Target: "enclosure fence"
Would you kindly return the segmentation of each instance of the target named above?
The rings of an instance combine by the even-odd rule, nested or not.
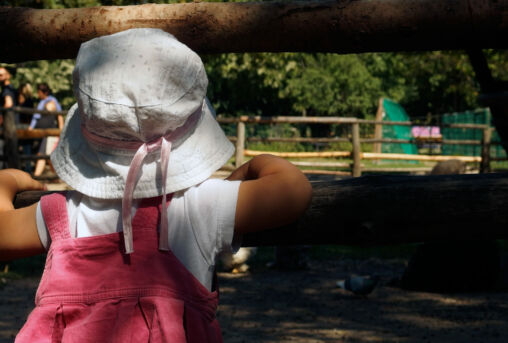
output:
[[[384,125],[413,126],[418,124],[410,121],[399,122],[391,121],[381,121],[342,117],[284,117],[241,116],[234,118],[216,118],[220,123],[237,125],[237,136],[230,139],[236,142],[235,164],[239,167],[243,162],[245,157],[250,157],[265,153],[270,153],[285,158],[345,158],[352,159],[352,163],[340,162],[292,162],[296,165],[308,167],[333,167],[340,168],[349,167],[351,171],[346,173],[361,177],[362,171],[379,171],[379,168],[366,168],[361,164],[362,160],[395,160],[418,161],[432,161],[436,162],[457,159],[466,162],[473,162],[480,163],[480,172],[489,172],[491,160],[504,160],[500,158],[490,158],[490,146],[500,142],[491,142],[492,128],[486,124],[442,124],[440,127],[482,130],[482,140],[435,140],[436,143],[454,145],[478,145],[482,147],[481,156],[455,156],[367,152],[362,152],[361,143],[368,143],[380,144],[385,143],[398,143],[402,144],[417,143],[417,139],[360,138],[360,124],[367,125],[374,125],[377,132]],[[304,124],[327,124],[346,125],[350,126],[350,137],[306,137],[296,137],[292,138],[280,137],[261,138],[257,137],[246,137],[245,124],[276,124],[279,123]],[[351,151],[296,152],[260,151],[244,149],[247,141],[324,143],[347,142],[353,143]],[[403,168],[382,168],[385,172],[408,171]],[[345,172],[334,172],[340,174]]]
[[[349,159],[353,162],[327,161],[323,162],[309,161],[293,161],[296,166],[308,168],[346,168],[350,171],[334,171],[311,169],[304,169],[305,173],[314,173],[361,176],[362,171],[376,171],[393,172],[418,171],[419,168],[368,168],[362,165],[362,160],[432,161],[436,162],[456,159],[466,162],[480,163],[480,173],[489,172],[491,160],[505,160],[490,156],[490,146],[500,142],[491,142],[492,128],[486,124],[441,124],[440,128],[458,128],[482,131],[482,140],[465,140],[427,139],[426,143],[436,143],[454,145],[478,145],[482,147],[480,156],[456,156],[413,154],[370,152],[363,152],[360,144],[365,143],[381,144],[386,143],[397,143],[404,144],[418,143],[417,139],[360,138],[360,125],[374,125],[376,133],[381,131],[384,125],[413,126],[418,124],[410,121],[397,122],[393,121],[382,121],[359,119],[352,117],[304,117],[282,116],[271,117],[255,116],[223,117],[218,115],[217,122],[226,125],[236,125],[236,136],[228,138],[236,144],[235,163],[236,168],[244,162],[246,157],[251,157],[265,153],[269,153],[284,158],[295,158],[299,159],[318,158]],[[48,159],[50,155],[19,155],[17,140],[38,139],[49,136],[59,136],[61,129],[20,129],[15,126],[15,113],[26,114],[40,113],[42,115],[66,115],[67,111],[42,111],[19,107],[14,107],[7,109],[1,109],[5,117],[3,133],[6,147],[5,159],[9,167],[19,168],[21,161],[41,159]],[[345,137],[246,137],[246,125],[253,124],[283,124],[314,124],[345,125],[349,126],[349,135]],[[351,143],[351,151],[346,151],[289,152],[273,151],[262,151],[246,149],[246,142],[260,142],[314,143],[319,144],[326,143],[347,142]],[[373,151],[381,151],[378,147]]]

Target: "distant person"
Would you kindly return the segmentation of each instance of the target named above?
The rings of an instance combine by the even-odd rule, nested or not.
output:
[[[9,108],[15,106],[16,96],[16,91],[11,84],[10,80],[11,76],[10,72],[4,67],[0,67],[0,87],[1,87],[0,106],[3,108]]]
[[[33,96],[33,88],[30,83],[25,83],[21,84],[18,88],[18,98],[17,96],[18,102],[18,106],[25,108],[33,109],[35,104]],[[32,118],[32,114],[26,114],[20,113],[18,119],[18,123],[21,128],[28,128]]]
[[[16,92],[10,82],[11,74],[8,69],[4,67],[0,67],[0,86],[1,90],[0,99],[0,108],[4,109],[14,107],[16,99]],[[4,155],[4,140],[0,138],[0,169],[4,167],[3,157]],[[4,112],[0,112],[0,126],[3,126],[3,118]]]
[[[40,83],[37,87],[37,95],[40,101],[37,107],[38,110],[55,111],[62,111],[61,106],[56,98],[51,93],[50,87],[45,83]],[[43,129],[56,128],[63,129],[63,116],[42,115],[39,113],[35,113],[32,118],[29,129]],[[39,155],[49,155],[56,147],[59,137],[57,136],[47,136],[42,141],[39,150]],[[36,162],[34,176],[40,176],[44,171],[46,164],[46,159],[41,159]]]
[[[22,83],[18,88],[18,106],[24,108],[33,109],[34,107],[33,89],[30,83]],[[21,129],[28,129],[30,122],[31,122],[32,114],[19,113],[17,117],[17,127]],[[32,155],[34,140],[32,139],[25,139],[21,144],[23,155]],[[25,161],[24,171],[31,173],[32,171],[32,164],[30,160]]]

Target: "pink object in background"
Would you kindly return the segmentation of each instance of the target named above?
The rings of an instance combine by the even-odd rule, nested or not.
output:
[[[441,137],[440,128],[441,127],[435,126],[413,126],[411,130],[413,137],[426,137],[439,138]]]

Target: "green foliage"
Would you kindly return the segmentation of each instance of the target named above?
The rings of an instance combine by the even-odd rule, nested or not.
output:
[[[217,108],[217,112],[228,115],[252,114],[261,115],[331,115],[367,117],[374,112],[378,97],[382,94],[380,90],[380,81],[372,75],[357,55],[285,53],[259,53],[255,54],[224,54],[216,56],[206,56],[204,59],[210,81],[209,95]]]
[[[260,53],[224,54],[203,56],[210,82],[208,94],[218,113],[226,116],[253,115],[353,116],[363,118],[374,118],[379,97],[386,97],[402,104],[411,117],[465,110],[478,107],[477,98],[479,91],[467,55],[459,50],[411,53],[369,53],[353,55],[346,55],[315,53]],[[41,61],[20,64],[15,83],[27,80],[34,83],[41,81],[47,81],[67,107],[73,100],[70,85],[72,61]],[[159,0],[153,1],[137,0],[0,0],[0,5],[40,8],[56,8],[85,7],[103,5],[132,5],[150,2],[163,3],[188,2],[192,0]],[[495,78],[508,80],[508,51],[485,50],[489,65]],[[325,135],[341,133],[339,127],[327,133],[317,126],[312,126],[307,133]],[[301,129],[301,135],[307,134]]]
[[[505,81],[508,81],[508,50],[494,50],[490,49],[488,50],[484,50],[484,52],[487,57],[489,67],[494,78]]]
[[[247,137],[274,138],[280,137],[287,138],[291,138],[300,137],[300,132],[298,128],[293,125],[286,123],[281,124],[267,125],[266,124],[254,125],[248,125],[246,128],[246,133]],[[264,151],[274,151],[297,152],[309,151],[311,147],[307,144],[288,142],[270,142],[263,141],[259,142],[247,142],[246,147],[248,149]]]
[[[382,88],[386,97],[401,103],[410,116],[423,116],[430,112],[436,114],[453,111],[460,111],[478,106],[477,101],[478,90],[474,80],[474,74],[467,55],[462,52],[454,51],[450,52],[437,51],[421,53],[404,53],[368,54],[364,57],[368,67],[373,73],[382,80]],[[378,60],[378,56],[382,59],[381,63],[372,63],[373,60]]]
[[[210,82],[209,83],[208,95],[218,113],[228,116],[234,116],[247,114],[256,115],[292,115],[291,103],[279,94],[280,80],[283,79],[284,73],[279,71],[285,63],[283,53],[280,57],[275,54],[223,54],[217,55],[204,56],[203,59]]]
[[[315,54],[299,54],[295,57],[296,62],[289,71],[285,95],[294,99],[293,106],[295,110],[303,114],[312,115],[335,115],[365,118],[371,114],[377,99],[381,94],[380,87],[380,80],[370,73],[366,66],[357,55]]]
[[[22,63],[17,65],[16,76],[13,83],[16,86],[24,82],[29,82],[35,87],[38,83],[45,82],[49,85],[53,93],[61,103],[64,108],[68,108],[75,102],[72,91],[72,71],[74,67],[74,60],[59,60],[45,61],[38,61]]]
[[[477,98],[479,90],[474,78],[474,73],[467,57],[464,53],[456,51],[449,52],[437,51],[421,53],[373,53],[353,55],[288,53],[226,54],[204,57],[210,80],[209,96],[216,107],[218,113],[234,116],[244,114],[267,115],[284,115],[351,116],[363,118],[374,118],[378,97],[386,97],[401,103],[412,117],[463,110],[478,107]],[[508,79],[508,56],[506,52],[488,50],[487,54],[494,76]]]

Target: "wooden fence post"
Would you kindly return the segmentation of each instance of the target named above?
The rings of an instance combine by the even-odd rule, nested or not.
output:
[[[352,131],[352,142],[353,146],[352,150],[353,160],[353,169],[352,173],[353,177],[357,177],[361,176],[361,152],[360,137],[359,124],[360,123],[356,122],[351,125]]]
[[[490,146],[491,142],[492,130],[490,127],[488,127],[484,129],[483,128],[482,147],[480,169],[480,173],[488,173],[490,170]]]
[[[237,124],[237,133],[236,148],[235,161],[235,165],[238,169],[243,163],[245,144],[245,123],[240,119]]]
[[[379,101],[378,107],[375,120],[377,122],[382,122],[383,120],[383,114],[384,110],[383,105],[383,98],[380,98]],[[382,124],[381,124],[375,123],[374,139],[378,140],[382,139]],[[381,142],[375,142],[373,148],[373,152],[376,153],[381,153]]]
[[[4,155],[6,158],[6,166],[9,168],[15,168],[20,169],[20,160],[18,150],[18,142],[16,130],[15,118],[15,114],[13,110],[8,110],[4,112],[4,120],[3,124],[4,130],[4,138],[5,142],[4,151]]]

